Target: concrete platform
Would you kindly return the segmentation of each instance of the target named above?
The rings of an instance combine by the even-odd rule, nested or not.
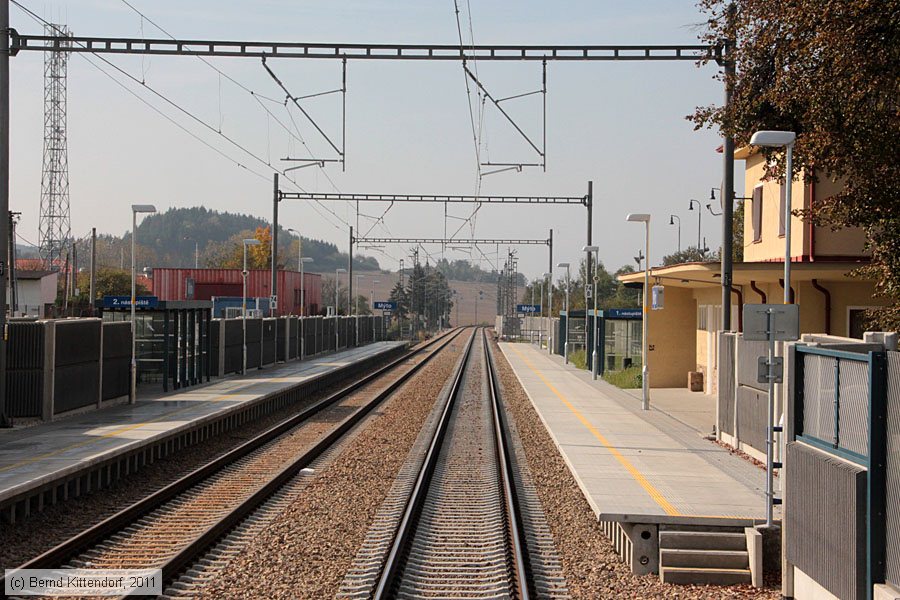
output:
[[[651,394],[653,407],[688,426],[704,436],[712,434],[716,423],[717,397],[703,392],[692,392],[686,388],[653,388]],[[642,389],[626,389],[622,391],[641,401]]]
[[[601,380],[593,381],[589,372],[564,364],[563,359],[529,344],[500,343],[500,346],[599,520],[652,524],[736,526],[764,522],[765,471],[703,437],[703,412],[710,401],[701,394],[696,395],[698,419],[685,420],[659,410],[641,411],[640,399]],[[674,393],[663,404],[672,411],[678,408]]]
[[[25,428],[0,430],[0,506],[33,490],[44,488],[91,467],[155,444],[204,424],[218,422],[231,413],[243,413],[252,405],[276,392],[317,379],[344,367],[396,350],[407,342],[379,342],[322,357],[289,363],[265,370],[255,370],[245,376],[230,376],[202,387],[198,386],[174,393],[141,396],[135,405],[120,405]],[[151,456],[124,468],[136,468],[153,460],[155,455]],[[104,482],[98,479],[86,481],[86,485],[97,487]]]

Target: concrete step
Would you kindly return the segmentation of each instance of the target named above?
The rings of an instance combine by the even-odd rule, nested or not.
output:
[[[728,569],[749,569],[749,553],[745,550],[708,550],[686,549],[660,549],[660,567],[703,568]]]
[[[671,549],[724,550],[747,550],[746,535],[741,533],[695,531],[665,531],[659,531],[659,549]]]
[[[673,567],[660,567],[660,578],[663,583],[674,584],[703,584],[728,585],[747,584],[751,583],[751,572],[747,569],[716,569]]]

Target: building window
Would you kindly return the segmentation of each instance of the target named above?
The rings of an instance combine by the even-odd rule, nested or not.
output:
[[[752,242],[760,242],[762,237],[762,210],[763,186],[759,185],[754,188],[752,195]]]
[[[779,218],[779,236],[784,236],[786,227],[785,220],[786,189],[786,187],[783,182],[780,186]]]

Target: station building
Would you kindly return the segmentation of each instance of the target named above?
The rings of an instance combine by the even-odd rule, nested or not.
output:
[[[866,310],[887,304],[886,300],[873,297],[875,286],[873,281],[861,277],[854,272],[869,262],[869,254],[865,249],[865,233],[859,228],[832,229],[806,222],[797,216],[791,216],[791,295],[800,308],[800,332],[862,338]],[[689,372],[702,372],[706,393],[716,392],[718,350],[717,333],[721,328],[721,264],[717,261],[650,268],[651,284],[664,286],[664,308],[649,313],[650,370],[652,387],[687,387]],[[744,162],[745,170],[743,262],[733,264],[732,329],[742,331],[741,315],[743,303],[782,303],[784,291],[783,272],[785,255],[784,190],[783,180],[765,179],[765,157],[748,147],[735,152],[735,158]],[[793,209],[807,209],[839,192],[842,185],[819,172],[817,182],[806,182],[802,172],[791,185]],[[640,284],[644,277],[642,272],[619,276],[622,282]]]

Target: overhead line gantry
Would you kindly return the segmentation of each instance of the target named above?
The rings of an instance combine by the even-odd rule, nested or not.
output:
[[[70,35],[64,39],[54,36],[22,34],[9,27],[9,3],[3,0],[0,4],[0,30],[10,34],[0,36],[0,249],[9,243],[9,228],[4,215],[9,211],[9,57],[24,51],[139,55],[206,56],[311,59],[439,61],[557,61],[564,62],[679,61],[696,62],[713,61],[725,68],[725,106],[729,105],[735,72],[731,52],[734,42],[727,39],[716,45],[508,45],[357,44],[151,39]],[[734,174],[734,143],[731,137],[725,136],[723,148],[723,180],[722,323],[724,329],[730,329],[731,315],[733,178]],[[0,260],[0,332],[6,332],[6,295],[8,266]],[[0,333],[0,382],[6,377],[6,335]],[[275,219],[273,223],[273,247],[277,249],[277,207],[279,196],[276,172],[275,177]],[[0,424],[6,423],[5,392],[0,385]],[[276,293],[275,263],[277,252],[273,252],[273,294]],[[588,246],[591,242],[591,224],[588,220]],[[587,253],[587,266],[590,271],[591,255]],[[586,204],[590,215],[591,201]]]

